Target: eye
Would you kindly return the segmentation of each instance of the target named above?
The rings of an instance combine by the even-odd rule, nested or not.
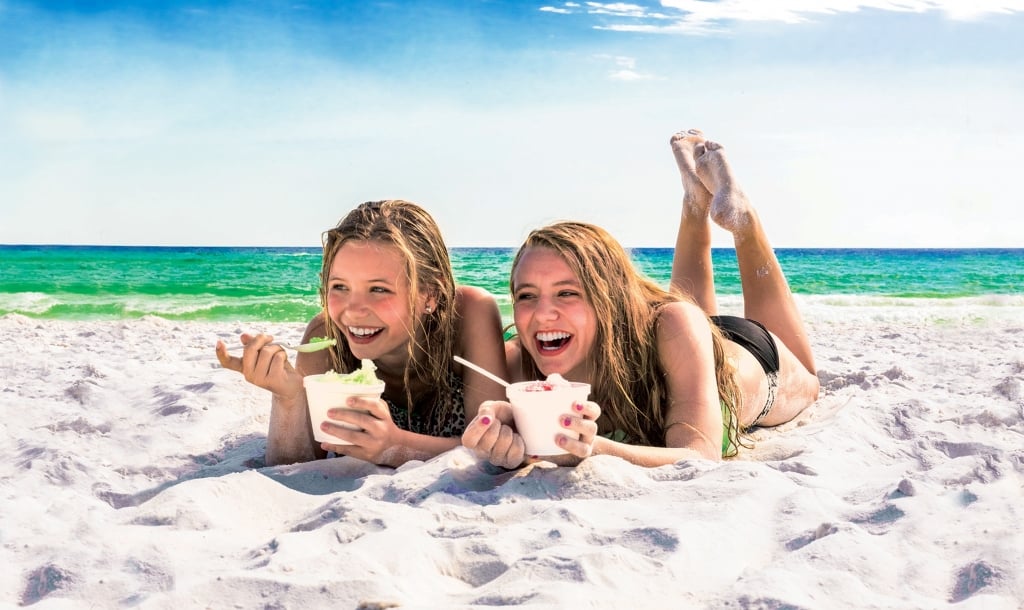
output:
[[[392,291],[382,286],[374,286],[370,288],[370,292],[374,293],[378,293],[385,294],[391,293]]]
[[[579,292],[574,290],[570,290],[561,290],[556,294],[560,297],[576,297],[581,296]]]
[[[515,295],[515,301],[517,302],[535,299],[537,297],[533,294],[528,292],[520,292]]]
[[[348,287],[341,283],[331,283],[328,288],[332,291],[347,291]]]

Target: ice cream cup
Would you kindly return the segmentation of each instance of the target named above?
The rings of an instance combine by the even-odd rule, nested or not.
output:
[[[527,455],[544,456],[564,454],[568,452],[557,445],[557,435],[562,434],[570,438],[578,439],[578,435],[564,427],[561,422],[562,417],[573,413],[573,403],[587,401],[590,390],[590,384],[572,382],[568,385],[552,385],[542,381],[512,383],[506,390],[517,430],[525,442]]]
[[[303,381],[305,389],[313,434],[316,441],[340,445],[351,443],[321,430],[320,423],[328,420],[327,411],[333,408],[347,408],[346,401],[351,396],[374,398],[380,398],[385,386],[383,382],[375,384],[356,384],[343,382],[338,380],[338,375],[332,373],[305,376]],[[360,430],[360,428],[335,420],[329,420],[333,423],[354,430]],[[354,411],[362,411],[357,409],[350,409]]]

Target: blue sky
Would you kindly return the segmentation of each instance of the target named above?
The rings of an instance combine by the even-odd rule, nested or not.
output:
[[[676,0],[628,3],[495,1],[349,2],[31,2],[0,0],[0,243],[318,246],[320,233],[362,200],[406,197],[432,211],[452,246],[517,246],[530,228],[558,219],[581,219],[608,227],[627,247],[672,245],[682,191],[667,140],[676,130],[697,126],[727,147],[735,170],[778,247],[1024,247],[1024,202],[1019,179],[1024,150],[1024,1]],[[731,246],[728,234],[716,231],[715,245]]]

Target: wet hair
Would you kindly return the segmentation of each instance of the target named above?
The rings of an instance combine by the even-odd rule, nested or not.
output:
[[[637,271],[628,253],[608,232],[598,226],[579,222],[560,222],[531,231],[513,260],[513,276],[526,249],[532,247],[549,247],[563,258],[581,283],[586,301],[594,310],[597,328],[593,346],[586,359],[591,375],[591,399],[601,405],[602,414],[598,420],[599,434],[606,435],[622,430],[631,443],[653,446],[665,446],[666,416],[669,397],[657,345],[657,327],[660,308],[667,303],[689,300],[687,296],[671,293]],[[734,369],[725,356],[722,334],[709,320],[712,333],[718,393],[727,410],[722,417],[726,419],[730,444],[727,455],[734,455],[740,440],[739,405],[740,394]],[[520,349],[522,371],[533,378],[544,377],[526,349]]]
[[[455,311],[455,283],[448,251],[439,228],[430,214],[416,204],[402,200],[385,200],[362,203],[350,212],[332,229],[323,233],[323,257],[320,278],[320,298],[327,336],[339,342],[331,351],[331,362],[336,371],[352,371],[359,367],[359,361],[352,353],[343,334],[330,319],[327,309],[328,298],[328,279],[334,258],[344,244],[350,242],[371,242],[395,248],[405,261],[405,273],[409,290],[408,310],[415,328],[408,329],[411,339],[407,344],[409,358],[403,378],[409,414],[417,402],[410,389],[413,378],[425,381],[438,397],[451,396],[450,370],[457,333],[457,315]],[[423,293],[433,297],[436,302],[429,314],[416,309],[417,297]],[[435,400],[427,408],[451,409],[450,401]],[[446,419],[449,413],[437,412],[433,416]]]

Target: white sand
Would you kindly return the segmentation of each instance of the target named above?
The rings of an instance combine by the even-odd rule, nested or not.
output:
[[[0,318],[0,382],[2,506],[0,604],[41,608],[352,608],[356,607],[457,608],[522,605],[541,608],[1022,608],[1024,600],[1024,305],[969,303],[918,306],[836,307],[809,301],[805,307],[824,386],[821,400],[794,423],[757,433],[758,445],[739,460],[644,469],[600,455],[575,468],[538,468],[517,473],[497,473],[461,449],[392,471],[345,458],[277,468],[261,467],[270,397],[216,364],[212,344],[246,329],[269,330],[284,340],[298,340],[302,325],[176,323],[154,318],[122,322],[54,322],[11,316]]]

